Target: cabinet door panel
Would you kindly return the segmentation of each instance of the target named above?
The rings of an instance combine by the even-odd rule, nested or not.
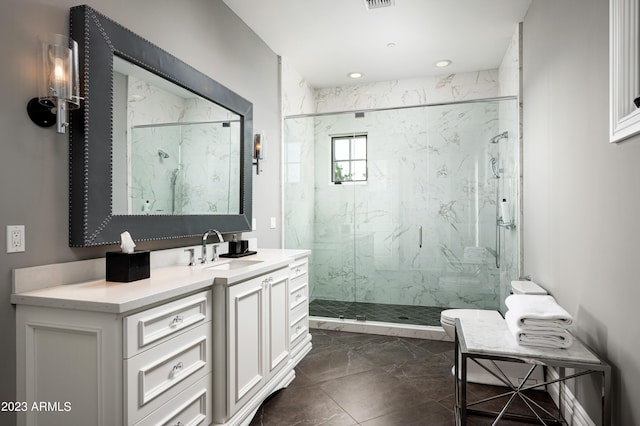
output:
[[[269,364],[270,372],[274,372],[288,361],[289,349],[289,341],[288,337],[289,323],[289,308],[288,310],[289,283],[288,276],[275,274],[267,279],[269,291],[269,304],[268,308],[269,318]]]
[[[263,312],[264,294],[265,289],[260,279],[255,279],[230,288],[229,293],[231,313],[230,318],[231,345],[230,352],[230,372],[232,407],[238,406],[243,397],[247,396],[263,382],[264,378],[263,359],[264,359],[263,350],[265,329]]]

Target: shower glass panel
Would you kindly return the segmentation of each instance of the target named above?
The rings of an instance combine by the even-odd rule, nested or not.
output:
[[[285,168],[285,248],[312,248],[312,256],[309,266],[309,275],[313,284],[311,299],[317,300],[314,306],[314,316],[356,319],[355,301],[356,262],[355,243],[357,238],[354,217],[355,184],[336,183],[331,180],[333,175],[331,136],[333,131],[321,128],[325,124],[317,117],[303,117],[285,120],[284,126],[285,140],[284,154]],[[350,118],[339,116],[333,116],[348,122]],[[339,136],[350,136],[343,130]]]
[[[185,215],[208,214],[226,214],[236,212],[240,209],[240,145],[234,142],[239,138],[240,122],[220,121],[222,122],[174,123],[133,126],[130,133],[131,140],[129,154],[127,197],[114,202],[114,211],[123,214],[180,214]]]
[[[285,247],[290,248],[312,247],[313,251],[310,272],[311,315],[438,326],[441,309],[455,307],[500,309],[509,281],[517,276],[517,230],[498,225],[498,204],[503,198],[509,202],[513,214],[517,211],[518,143],[517,104],[515,98],[431,106],[371,111],[357,115],[348,113],[285,119]],[[346,137],[350,135],[367,135],[367,181],[336,184],[332,181],[332,137]],[[489,140],[505,131],[512,135],[493,144]],[[499,178],[492,172],[491,159],[500,172]],[[502,261],[497,269],[496,256]]]

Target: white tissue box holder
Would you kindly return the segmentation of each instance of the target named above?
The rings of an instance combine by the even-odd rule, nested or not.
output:
[[[133,253],[113,252],[106,252],[106,280],[118,282],[130,282],[143,279],[150,277],[150,251],[138,251]]]

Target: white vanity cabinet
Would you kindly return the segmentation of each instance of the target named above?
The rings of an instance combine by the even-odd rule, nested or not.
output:
[[[221,413],[216,412],[215,420],[221,422],[228,416],[232,416],[255,395],[289,362],[289,324],[288,320],[289,280],[288,270],[284,268],[226,288],[226,298],[227,322],[226,326],[227,340],[227,369],[214,372],[226,371],[226,378],[228,380],[226,408]]]
[[[67,264],[16,270],[11,301],[16,305],[17,401],[27,404],[18,414],[18,425],[91,425],[114,426],[181,425],[243,425],[248,423],[264,400],[275,391],[288,385],[295,377],[294,368],[312,347],[308,326],[308,251],[276,250],[262,250],[262,257],[254,257],[252,266],[218,270],[206,267],[171,266],[152,271],[151,278],[131,283],[110,283],[102,279],[81,281],[76,284],[45,285],[48,276],[69,274]],[[90,263],[86,270],[95,270],[95,265]]]
[[[163,423],[173,419],[175,424],[209,424],[212,412],[211,401],[211,291],[205,291],[170,301],[132,315],[113,314],[44,307],[17,305],[17,349],[26,355],[18,359],[18,401],[29,401],[28,409],[18,413],[19,425],[142,425]]]

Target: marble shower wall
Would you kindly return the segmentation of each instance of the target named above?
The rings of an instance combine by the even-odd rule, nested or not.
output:
[[[129,179],[128,184],[129,214],[188,214],[233,213],[239,211],[240,179],[229,179],[239,174],[240,144],[232,141],[240,141],[240,127],[237,116],[199,98],[183,98],[131,76],[128,79],[128,107],[127,128],[132,129],[128,134]],[[223,126],[222,122],[230,123],[228,127]]]
[[[363,110],[379,108],[389,108],[446,103],[492,98],[499,95],[499,70],[484,70],[475,72],[452,74],[400,80],[318,89],[314,92],[315,97],[316,113]]]
[[[230,176],[239,176],[240,149],[239,144],[231,142],[239,140],[239,123],[235,122],[226,127],[218,123],[180,124],[132,128],[131,169],[131,203],[134,213],[165,214],[186,214],[237,213],[239,209],[239,179]],[[167,153],[167,158],[159,152]]]
[[[498,307],[508,292],[510,281],[516,278],[519,259],[517,230],[502,230],[502,269],[498,271],[491,249],[495,250],[496,181],[488,169],[491,156],[500,157],[503,176],[498,182],[502,194],[510,194],[514,219],[519,219],[519,124],[518,101],[512,100],[478,108],[472,104],[451,105],[447,107],[414,108],[367,113],[359,124],[350,113],[340,118],[339,112],[416,106],[441,103],[445,104],[520,95],[520,30],[514,27],[514,34],[499,69],[313,90],[283,57],[282,72],[285,159],[284,174],[285,248],[313,248],[310,266],[311,298],[318,298],[463,307]],[[339,189],[330,184],[326,134],[360,132],[365,121],[376,131],[369,131],[370,181],[367,185],[343,185]],[[509,131],[511,139],[489,147],[488,139],[505,130]],[[424,239],[423,249],[417,248],[417,232],[422,224]],[[296,172],[290,173],[288,164],[294,164]],[[331,117],[315,115],[334,113]],[[400,111],[409,113],[399,118]]]
[[[284,248],[314,248],[315,209],[314,142],[314,117],[285,119],[283,132],[284,138],[284,194],[285,198],[284,221],[285,235]],[[313,252],[309,268],[309,275],[313,274],[315,254]]]
[[[310,273],[311,297],[323,299],[450,307],[469,307],[499,309],[517,268],[517,238],[514,230],[500,229],[502,269],[498,270],[495,265],[496,184],[502,196],[513,201],[512,210],[517,220],[518,135],[517,100],[497,100],[366,112],[364,118],[355,118],[353,113],[320,115],[286,119],[284,123],[285,153],[285,247],[311,247],[313,251]],[[366,184],[332,185],[330,174],[330,136],[365,132],[368,136],[369,180]],[[500,159],[501,178],[495,180],[488,165],[492,156]],[[489,139],[506,130],[510,132],[511,138],[491,145]],[[423,246],[418,248],[418,234],[420,225],[423,231]]]
[[[498,147],[487,142],[499,129],[498,102],[487,102],[370,112],[363,118],[354,118],[353,113],[315,117],[315,193],[313,298],[431,306],[497,308],[500,302],[499,276],[491,250],[495,250],[495,181],[489,169],[489,159],[497,154]],[[367,184],[330,184],[330,136],[353,133],[368,133],[369,177]],[[419,227],[423,227],[423,246],[419,247]]]
[[[520,139],[518,113],[519,106],[516,100],[502,102],[499,109],[500,132],[509,131],[509,138],[500,140],[498,144],[500,176],[499,183],[500,198],[507,200],[510,207],[510,216],[509,221],[515,224],[515,227],[507,228],[503,227],[499,229],[501,241],[501,251],[500,286],[501,292],[499,309],[504,313],[506,309],[504,301],[511,291],[511,281],[518,279],[519,262],[520,258],[518,239],[520,228],[520,211],[521,207],[520,186]]]
[[[522,66],[521,55],[521,47],[522,27],[519,23],[515,29],[499,69],[499,91],[501,96],[517,96],[517,100],[501,103],[499,113],[501,131],[508,131],[510,136],[508,140],[499,141],[499,149],[502,171],[500,192],[510,201],[512,221],[516,224],[516,228],[500,229],[503,249],[501,254],[502,266],[500,271],[501,305],[501,312],[506,312],[504,301],[510,293],[510,282],[519,277],[520,265],[522,261],[522,250],[519,240],[522,233],[521,224],[522,201],[521,192],[521,178],[522,174],[520,149],[522,145],[522,127],[521,123],[522,107],[519,96],[520,92]]]

